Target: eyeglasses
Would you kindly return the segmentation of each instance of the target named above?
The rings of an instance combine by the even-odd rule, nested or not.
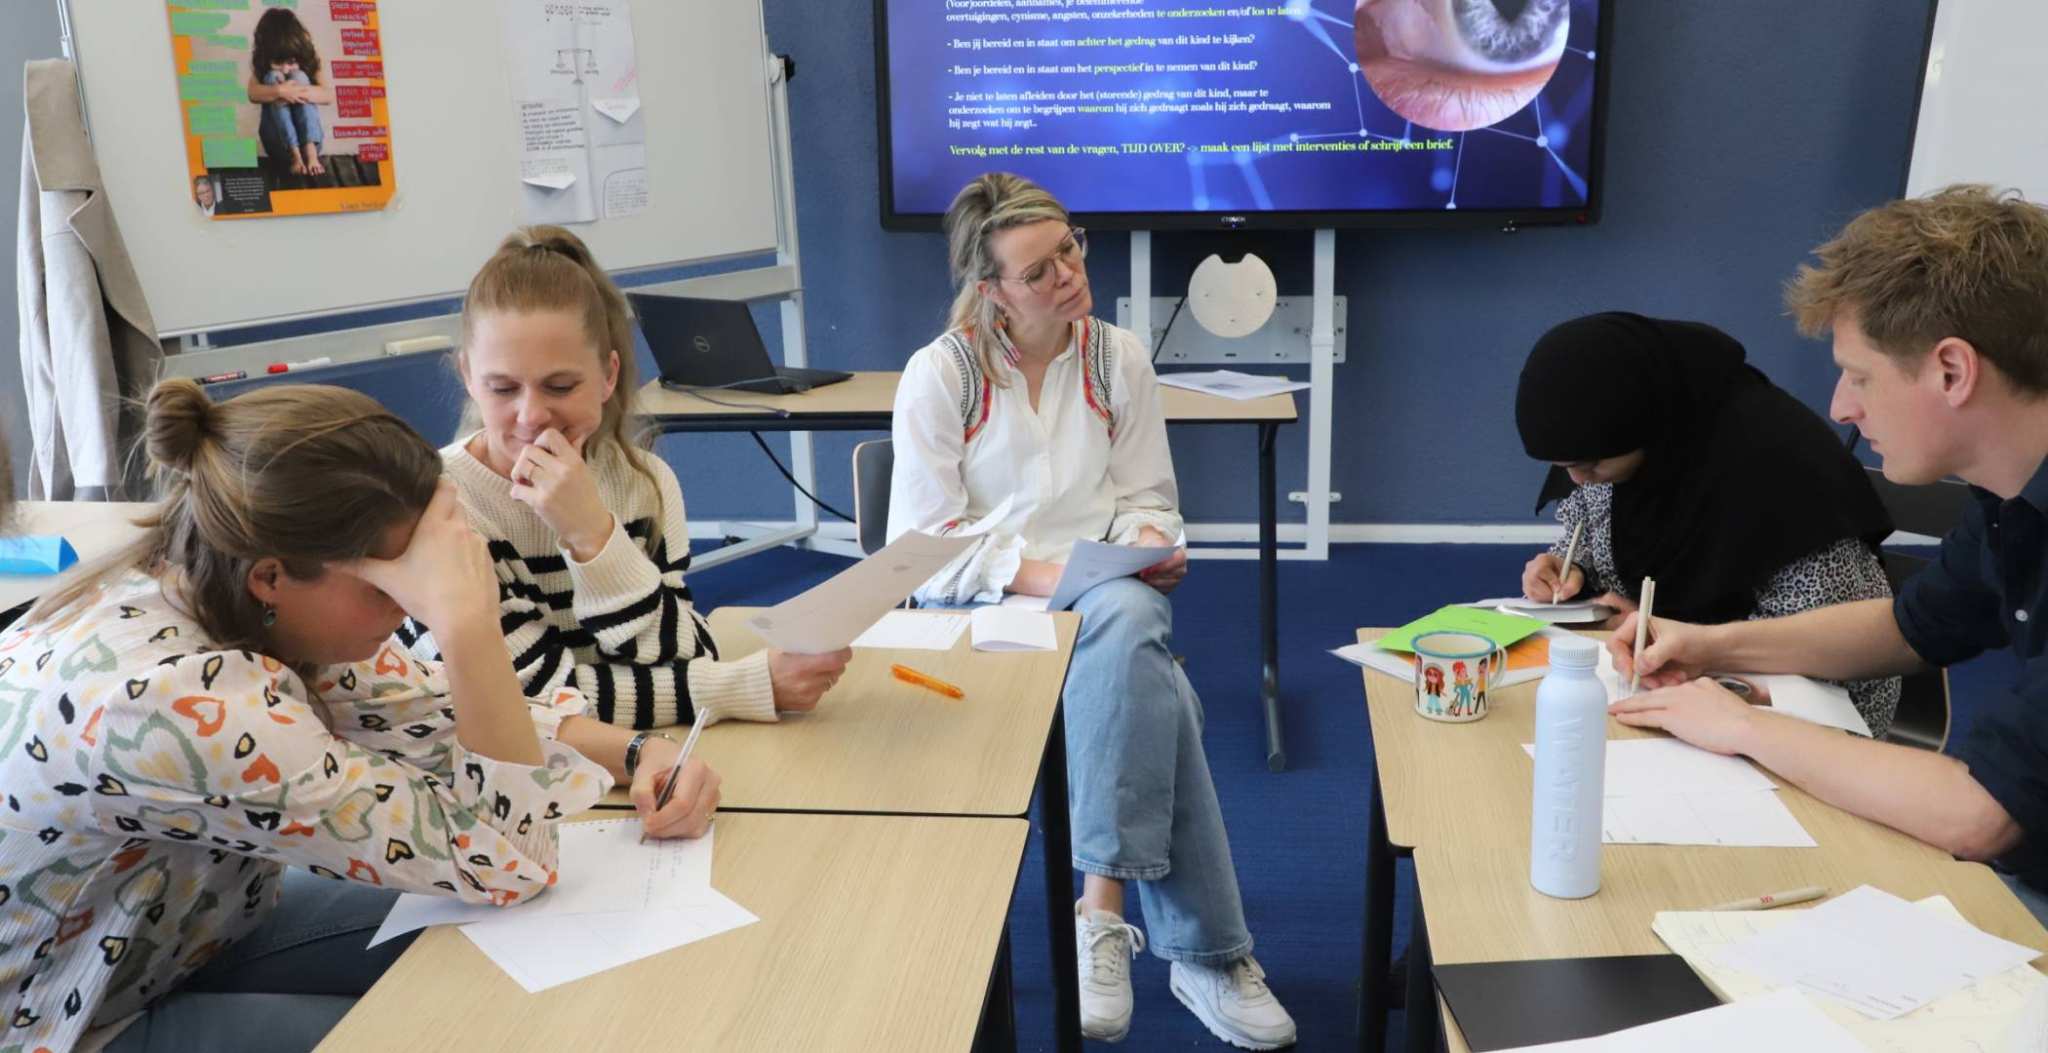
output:
[[[1056,262],[1064,263],[1071,269],[1075,267],[1087,256],[1086,230],[1080,227],[1070,227],[1069,234],[1053,254],[1042,259],[1018,276],[999,276],[999,280],[1024,284],[1032,292],[1042,294],[1050,290],[1056,282],[1057,272],[1054,266]]]

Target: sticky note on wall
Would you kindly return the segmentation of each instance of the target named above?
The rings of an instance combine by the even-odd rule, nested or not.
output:
[[[252,168],[257,166],[257,140],[252,137],[228,136],[207,137],[203,141],[203,157],[205,166],[209,168]]]
[[[232,136],[236,130],[235,108],[229,105],[208,103],[193,105],[187,109],[187,129],[190,134],[202,136]]]

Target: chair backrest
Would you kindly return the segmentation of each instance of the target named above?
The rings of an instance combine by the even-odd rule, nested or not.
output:
[[[852,455],[856,529],[859,546],[865,554],[872,554],[886,545],[891,479],[893,467],[893,445],[890,439],[878,439],[860,443],[854,447]]]
[[[1902,677],[1900,697],[1891,727],[1885,736],[1888,741],[1938,751],[1945,745],[1951,724],[1948,672],[1945,668],[1934,668]],[[1906,581],[1931,561],[1926,558],[1892,550],[1884,550],[1880,554],[1887,577],[1895,594],[1902,589]]]
[[[1865,466],[1870,482],[1893,521],[1895,529],[1911,533],[1940,538],[1961,521],[1971,499],[1968,485],[1956,480],[1944,479],[1931,484],[1912,486],[1895,483],[1885,478],[1879,468]]]
[[[1947,479],[1916,487],[1895,483],[1885,478],[1880,469],[1866,466],[1867,476],[1898,531],[1936,538],[1943,537],[1961,521],[1971,499],[1967,484]],[[1949,733],[1951,712],[1947,669],[1934,669],[1902,677],[1901,695],[1892,726],[1886,737],[1892,742],[1940,751]],[[1893,549],[1884,549],[1880,555],[1894,594],[1931,559]],[[1845,442],[1852,452],[1860,441],[1860,431],[1852,429]]]

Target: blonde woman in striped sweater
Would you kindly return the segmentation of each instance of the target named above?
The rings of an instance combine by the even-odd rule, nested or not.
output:
[[[725,662],[683,579],[690,555],[682,497],[673,471],[634,443],[632,329],[621,295],[575,234],[543,225],[513,232],[474,278],[466,294],[458,366],[483,426],[441,451],[476,528],[487,538],[501,584],[501,624],[522,682],[533,693],[570,685],[588,696],[606,726],[576,746],[629,781],[642,766],[668,767],[678,746],[648,730],[703,719],[777,720],[778,712],[809,710],[840,676],[851,651],[809,657],[770,650]],[[406,633],[415,652],[430,657],[437,651],[430,627],[409,623]],[[636,805],[642,796],[647,780],[635,780]]]

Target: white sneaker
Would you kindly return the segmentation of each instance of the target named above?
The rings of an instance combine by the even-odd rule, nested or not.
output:
[[[1295,1044],[1297,1035],[1296,1024],[1265,984],[1263,969],[1248,955],[1220,968],[1174,961],[1170,969],[1170,987],[1177,998],[1206,1025],[1213,1034],[1232,1045],[1251,1050],[1272,1050]]]
[[[1084,911],[1079,902],[1075,904],[1081,1026],[1083,1037],[1105,1042],[1118,1042],[1127,1035],[1133,1011],[1133,997],[1130,976],[1130,962],[1146,946],[1143,932],[1116,914],[1105,911]]]

